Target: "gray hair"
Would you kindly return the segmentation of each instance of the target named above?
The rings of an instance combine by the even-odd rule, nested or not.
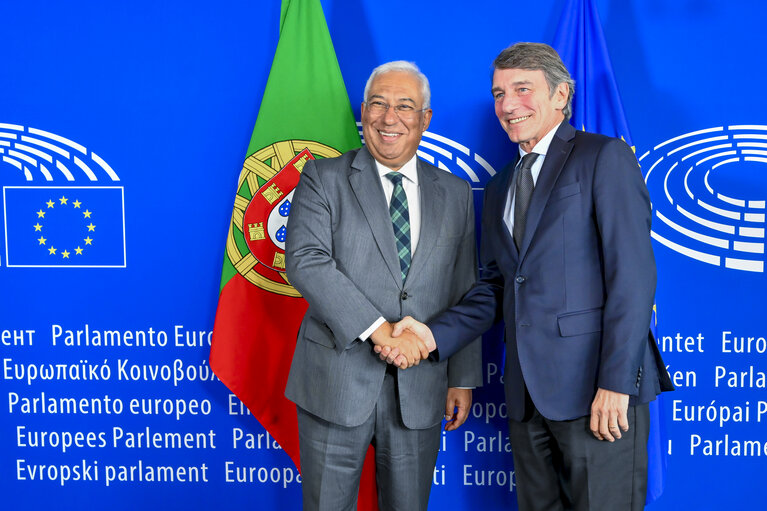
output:
[[[539,70],[543,72],[549,88],[550,98],[553,96],[559,84],[566,83],[569,87],[569,94],[566,105],[562,110],[565,120],[569,120],[572,114],[572,100],[574,93],[575,83],[566,67],[557,52],[549,45],[539,43],[519,42],[505,49],[497,56],[493,63],[494,69],[514,69]]]
[[[375,68],[368,79],[364,89],[364,101],[368,100],[368,93],[372,83],[377,76],[390,72],[405,72],[410,74],[417,78],[421,85],[421,91],[423,98],[424,104],[421,108],[430,108],[430,101],[431,93],[428,79],[414,63],[400,60],[385,63]]]

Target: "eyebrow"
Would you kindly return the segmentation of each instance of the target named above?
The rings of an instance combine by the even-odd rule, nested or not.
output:
[[[403,97],[405,98],[399,98],[395,101],[401,102],[406,101],[412,102],[415,106],[416,102],[413,99],[408,97]],[[372,94],[368,99],[368,100],[373,99],[380,99],[385,100],[385,99],[382,95],[376,94]]]
[[[533,83],[532,81],[528,80],[522,80],[511,83],[512,87],[514,87],[522,85],[532,85]],[[493,93],[497,91],[501,91],[504,89],[503,88],[499,86],[495,86],[491,88],[491,93]]]

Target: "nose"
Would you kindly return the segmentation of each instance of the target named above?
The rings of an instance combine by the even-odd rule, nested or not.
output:
[[[516,107],[517,103],[515,96],[511,94],[508,94],[503,96],[501,107],[503,112],[507,113],[511,113]]]
[[[399,122],[399,118],[395,110],[394,105],[390,105],[383,115],[383,119],[385,123],[390,125],[395,124]]]

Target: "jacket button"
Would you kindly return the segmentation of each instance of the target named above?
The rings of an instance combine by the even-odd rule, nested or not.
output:
[[[525,282],[525,277],[520,275],[515,278],[516,283],[521,284]]]
[[[407,300],[407,299],[409,296],[407,292],[403,291],[400,296],[401,300]]]

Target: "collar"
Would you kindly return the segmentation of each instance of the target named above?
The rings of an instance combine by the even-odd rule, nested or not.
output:
[[[404,177],[417,185],[418,183],[417,160],[417,156],[414,154],[412,158],[401,167],[398,172]],[[376,168],[380,178],[384,178],[384,176],[393,171],[376,160],[375,161]]]
[[[534,152],[540,155],[545,156],[552,141],[554,136],[562,123],[560,123],[550,130],[534,147],[532,152]],[[519,151],[520,159],[529,153],[523,151],[520,146]],[[562,121],[563,123],[568,121]]]

